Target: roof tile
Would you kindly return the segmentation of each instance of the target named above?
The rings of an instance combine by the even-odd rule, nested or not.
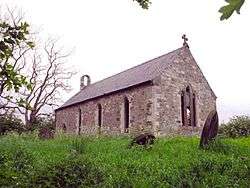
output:
[[[62,108],[91,99],[113,92],[128,88],[129,87],[143,83],[152,80],[161,74],[162,70],[166,69],[169,64],[173,61],[173,58],[177,56],[182,48],[173,51],[169,53],[156,58],[141,64],[109,77],[85,87],[85,88],[77,93],[62,105],[59,109]]]

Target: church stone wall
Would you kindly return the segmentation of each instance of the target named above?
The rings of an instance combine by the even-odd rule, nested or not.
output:
[[[130,134],[136,134],[139,132],[151,132],[158,136],[164,135],[181,134],[189,135],[200,134],[203,125],[204,125],[206,118],[211,111],[216,109],[216,97],[209,86],[209,85],[195,61],[188,48],[182,48],[177,56],[172,61],[165,70],[162,70],[162,74],[149,83],[131,88],[101,97],[68,107],[56,111],[56,122],[57,130],[62,130],[65,124],[67,128],[66,133],[79,133],[79,129],[81,134],[119,134],[124,133],[124,97],[128,97],[129,103],[130,114],[129,121],[129,130]],[[189,85],[195,94],[196,118],[196,127],[186,126],[182,126],[181,103],[181,91],[185,89]],[[99,129],[98,122],[98,104],[101,104],[102,108],[102,125]],[[81,109],[81,120],[79,121],[79,112]],[[79,122],[81,126],[79,127]]]
[[[166,70],[163,73],[160,80],[161,94],[158,98],[158,102],[159,126],[157,127],[157,131],[159,135],[182,134],[191,135],[200,133],[205,122],[206,118],[211,111],[216,109],[216,97],[209,86],[206,80],[198,66],[195,61],[188,48],[183,48],[178,57],[174,60],[175,62]],[[196,95],[196,127],[182,126],[181,105],[181,91],[185,89],[189,84]]]
[[[131,134],[135,134],[139,131],[152,131],[153,129],[154,120],[152,112],[153,101],[152,96],[152,84],[148,83],[147,85],[143,85],[132,88],[112,94],[88,101],[56,111],[56,122],[57,130],[63,130],[64,124],[67,128],[66,133],[73,133],[77,134],[79,129],[79,122],[81,122],[80,130],[81,134],[95,134],[99,133],[106,134],[117,134],[124,133],[124,99],[125,95],[128,98],[129,102],[130,115],[129,120],[129,131]],[[102,104],[102,125],[99,130],[98,123],[98,104]],[[79,109],[81,109],[81,121],[79,121]]]

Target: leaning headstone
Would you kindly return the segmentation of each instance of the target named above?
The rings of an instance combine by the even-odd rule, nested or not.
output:
[[[129,147],[131,147],[136,144],[139,145],[141,145],[146,146],[151,145],[153,144],[156,137],[153,134],[149,133],[143,133],[145,134],[141,134],[133,139],[130,144]]]
[[[215,140],[213,139],[217,136],[218,130],[218,126],[219,124],[217,110],[216,112],[215,110],[210,112],[205,122],[202,132],[200,142],[200,147],[203,148],[208,145],[210,141]]]

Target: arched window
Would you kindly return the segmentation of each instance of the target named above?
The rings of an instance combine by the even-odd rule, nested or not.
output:
[[[78,135],[80,135],[81,131],[81,126],[82,118],[82,114],[81,109],[79,109],[78,114],[79,119],[78,126]]]
[[[98,126],[101,127],[102,125],[102,108],[101,104],[98,104]]]
[[[125,97],[124,100],[124,132],[127,133],[129,132],[129,121],[130,111],[129,107],[130,109],[129,105],[129,101],[127,97]]]
[[[196,102],[195,95],[192,90],[190,86],[187,86],[184,91],[181,92],[181,106],[182,124],[184,126],[196,126]]]
[[[191,112],[189,106],[186,110],[187,118],[187,126],[191,126]]]
[[[193,123],[195,127],[196,125],[196,120],[197,122],[196,117],[196,96],[194,92],[192,98],[193,96]]]
[[[67,132],[67,128],[65,123],[63,123],[62,129],[64,134],[65,133]]]
[[[184,127],[185,123],[186,112],[185,109],[186,108],[185,101],[185,93],[183,90],[181,93],[181,110],[182,124]]]

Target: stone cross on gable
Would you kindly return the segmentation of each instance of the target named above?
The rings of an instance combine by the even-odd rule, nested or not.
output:
[[[184,34],[183,33],[182,38],[184,42],[183,41],[183,46],[190,48],[189,47],[188,42],[187,44],[188,38],[187,39],[186,34]]]

